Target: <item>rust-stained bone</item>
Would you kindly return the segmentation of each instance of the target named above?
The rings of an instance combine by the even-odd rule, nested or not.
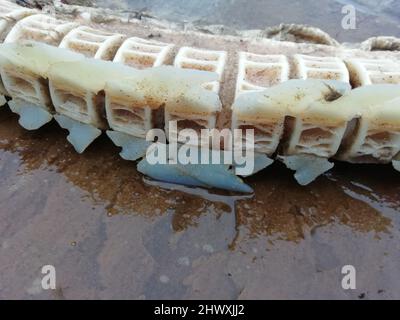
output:
[[[134,136],[143,138],[147,130],[154,128],[161,128],[164,123],[163,115],[164,111],[163,108],[154,109],[147,105],[136,104],[134,100],[128,98],[122,99],[116,99],[109,97],[106,100],[106,108],[107,118],[109,125],[113,130],[128,133]],[[125,40],[121,47],[119,48],[113,61],[119,63],[136,68],[140,70],[169,64],[172,62],[174,45],[154,40],[150,40],[136,37],[132,37]]]
[[[189,47],[196,51],[198,47],[208,51],[227,51],[225,69],[219,80],[219,92],[223,106],[217,120],[217,127],[222,128],[230,126],[231,118],[229,109],[235,99],[237,84],[236,79],[238,75],[237,61],[240,51],[249,52],[255,55],[263,55],[267,56],[280,55],[286,57],[289,62],[291,71],[289,77],[293,79],[300,78],[322,79],[333,78],[348,82],[348,76],[347,71],[339,61],[360,60],[371,60],[377,64],[378,68],[375,83],[385,83],[389,82],[380,69],[380,63],[377,58],[392,62],[399,59],[399,53],[388,51],[366,51],[354,49],[348,49],[342,46],[333,46],[270,41],[264,38],[240,37],[208,35],[193,31],[183,31],[178,28],[166,29],[163,24],[157,25],[156,21],[134,21],[124,23],[116,19],[101,25],[86,15],[78,15],[75,20],[100,30],[105,29],[123,34],[137,36],[142,38],[151,37],[166,43],[172,43],[181,48]],[[289,121],[286,126],[286,133],[279,143],[284,142],[283,149],[284,154],[290,154],[292,149],[294,154],[310,154],[321,156],[321,151],[327,143],[311,143],[307,150],[297,148],[307,139],[293,139],[295,132],[307,132],[316,142],[321,142],[321,132],[316,132],[320,123],[329,120],[324,118],[332,115],[328,112],[319,119],[315,119],[312,127],[304,126],[303,130],[294,130]],[[339,99],[342,94],[333,88],[327,83],[329,91],[323,98],[331,102]],[[350,119],[346,132],[341,127],[340,133],[329,130],[335,137],[335,141],[339,141],[342,134],[348,137],[354,130],[350,124],[353,120]],[[191,106],[185,109],[180,108],[178,112],[186,114],[191,113],[195,114],[199,112]],[[328,158],[336,154],[337,142],[334,147],[324,157]],[[294,118],[295,124],[300,119],[304,120],[302,114],[297,114]],[[392,83],[398,83],[395,77],[389,77]],[[307,66],[307,62],[316,65],[318,70],[312,70],[316,66]],[[391,104],[385,104],[385,108],[394,108]],[[393,150],[388,158],[395,158]],[[339,67],[331,69],[332,63]],[[324,63],[329,64],[328,68],[324,68]],[[384,118],[379,112],[376,116]],[[190,124],[186,124],[182,127],[190,127]],[[379,157],[374,157],[376,161],[380,161]],[[296,147],[290,149],[290,145]],[[298,141],[291,144],[294,140]]]
[[[147,68],[160,66],[165,64],[169,64],[174,46],[173,44],[165,43],[159,41],[151,40],[136,37],[132,37],[125,40],[118,50],[113,61],[122,63],[129,66],[139,69],[143,69]]]

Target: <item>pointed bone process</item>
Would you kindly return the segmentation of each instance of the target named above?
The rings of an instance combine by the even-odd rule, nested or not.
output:
[[[84,55],[87,57],[109,61],[113,59],[125,36],[117,33],[112,33],[94,29],[86,26],[81,26],[72,30],[64,37],[59,46],[60,48],[64,48]]]
[[[67,136],[67,140],[72,144],[77,153],[83,153],[86,149],[97,137],[101,135],[102,131],[98,129],[93,126],[80,122],[70,118],[63,115],[56,114],[54,117],[55,119],[61,127],[69,131],[69,135]]]

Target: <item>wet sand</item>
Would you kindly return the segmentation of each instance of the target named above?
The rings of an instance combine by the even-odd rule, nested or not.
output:
[[[298,187],[288,170],[277,164],[247,181],[255,190],[254,196],[243,196],[223,192],[170,186],[145,179],[135,169],[135,164],[118,158],[118,149],[105,137],[100,138],[82,155],[76,154],[65,138],[67,133],[52,122],[36,132],[28,132],[18,125],[16,116],[6,106],[0,110],[0,217],[0,298],[49,299],[81,299],[104,298],[136,299],[207,298],[231,299],[294,298],[365,298],[400,298],[399,258],[400,252],[400,195],[399,174],[387,166],[359,166],[339,164],[328,174],[307,187]],[[47,264],[55,265],[57,273],[57,290],[43,291],[40,285],[41,267]],[[357,291],[344,291],[341,287],[341,267],[349,263],[357,268]]]
[[[135,163],[122,160],[118,155],[119,150],[104,136],[94,142],[84,154],[78,156],[66,140],[67,133],[54,122],[35,132],[28,132],[18,125],[17,117],[5,106],[0,113],[0,299],[169,299],[178,298],[233,299],[300,298],[387,299],[400,298],[400,174],[389,166],[367,165],[360,166],[338,163],[333,170],[307,187],[298,187],[290,171],[277,163],[246,181],[255,189],[255,195],[245,196],[213,190],[194,189],[155,182],[145,178],[135,170]],[[301,10],[300,2],[285,13],[285,21],[278,6],[268,6],[268,13],[278,21],[268,19],[260,1],[254,12],[242,6],[241,1],[233,1],[231,6],[224,6],[221,0],[219,7],[207,7],[209,23],[224,23],[245,28],[260,28],[282,22],[295,22],[314,24],[335,35],[340,15],[338,3],[331,0],[325,15],[314,20],[312,11]],[[364,19],[364,27],[354,31],[340,31],[339,40],[363,40],[372,34],[398,35],[398,23],[375,16],[379,21]],[[346,291],[341,288],[341,268],[349,263],[357,269],[357,290]],[[53,264],[57,272],[57,290],[41,290],[41,266]],[[179,5],[181,11],[190,10]]]

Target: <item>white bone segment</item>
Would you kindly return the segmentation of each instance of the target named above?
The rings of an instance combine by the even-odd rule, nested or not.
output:
[[[309,119],[306,115],[300,114],[296,117],[287,118],[287,136],[284,141],[283,155],[282,160],[287,167],[296,171],[295,176],[296,180],[302,185],[310,183],[320,175],[333,167],[333,164],[326,160],[335,155],[339,148],[348,123],[347,119],[333,124],[327,125],[324,119]],[[336,99],[352,89],[349,84],[349,73],[344,62],[340,59],[336,57],[320,57],[296,54],[293,58],[295,77],[299,79],[316,79],[334,81],[338,81],[346,85],[340,91],[332,87],[324,99],[331,102]]]
[[[390,107],[394,109],[393,114],[394,119],[389,120],[398,119],[398,115],[394,111],[399,108],[400,101],[394,98],[400,96],[400,88],[389,84],[400,84],[400,63],[396,61],[379,59],[347,59],[346,62],[350,72],[351,83],[356,87],[361,87],[354,92],[364,92],[365,97],[370,97],[356,101],[361,107],[370,106],[372,113],[365,114],[359,118],[352,121],[352,126],[349,127],[338,158],[345,161],[362,163],[365,162],[381,162],[386,163],[391,161],[400,150],[400,125],[391,121],[390,125],[385,121],[383,117]],[[376,96],[380,97],[380,101],[375,99]],[[388,86],[380,86],[380,84],[388,84]],[[374,113],[374,117],[370,116]]]
[[[97,137],[101,135],[101,131],[95,127],[72,119],[63,115],[56,114],[54,117],[55,119],[61,127],[68,130],[69,132],[67,139],[73,146],[78,153],[83,153],[86,149]]]
[[[257,121],[261,123],[272,122],[277,123],[286,117],[293,119],[306,119],[311,123],[319,123],[319,125],[329,127],[337,127],[353,118],[357,113],[354,112],[344,104],[336,105],[337,100],[331,101],[332,94],[339,97],[350,91],[350,85],[340,81],[308,79],[304,80],[290,80],[278,85],[263,90],[258,92],[251,92],[240,94],[235,101],[232,108],[237,118],[250,123]],[[299,153],[297,157],[290,157],[289,162],[285,161],[288,157],[283,157],[285,163],[296,170],[295,178],[301,183],[308,183],[314,180],[317,174],[324,172],[316,170],[312,159],[320,159],[321,168],[329,169],[331,165],[328,161],[326,157],[320,157]]]
[[[296,171],[295,178],[300,185],[307,185],[313,181],[319,176],[324,173],[333,168],[334,164],[328,161],[328,159],[307,155],[292,155],[288,156],[278,156],[281,161],[290,169]]]
[[[44,109],[38,107],[27,102],[21,102],[17,100],[9,100],[8,104],[11,110],[15,113],[19,115],[19,119],[18,121],[20,125],[24,128],[28,130],[34,130],[38,129],[44,125],[52,120],[53,116],[52,114]]]
[[[36,13],[35,10],[25,8],[18,5],[14,3],[8,1],[0,0],[0,41],[2,42],[9,31],[15,24],[15,23],[23,18]],[[2,80],[0,77],[0,106],[4,105],[6,102],[5,96],[9,95],[8,94],[2,82]]]
[[[399,110],[400,100],[400,85],[386,84],[377,85],[363,86],[353,90],[348,96],[346,101],[348,105],[358,106],[361,110],[358,118],[353,120],[352,125],[348,129],[345,135],[340,149],[337,158],[348,162],[359,163],[388,163],[395,159],[400,150],[400,114]]]
[[[106,99],[106,105],[107,119],[109,124],[112,129],[138,137],[145,138],[146,132],[162,122],[162,110],[154,109],[146,105],[137,105],[129,99],[119,98],[113,96]],[[116,53],[113,61],[141,70],[149,68],[161,66],[169,63],[172,58],[174,45],[158,41],[144,39],[136,37],[132,37],[125,40]]]
[[[68,129],[70,133],[67,139],[74,147],[77,152],[82,153],[101,133],[101,129],[107,129],[107,122],[105,116],[105,95],[104,90],[107,82],[117,78],[120,81],[136,72],[135,69],[111,62],[92,58],[73,62],[63,62],[51,66],[48,73],[50,94],[57,114],[55,118],[61,127]]]
[[[138,104],[133,100],[126,97],[122,100],[115,97],[107,97],[106,102],[106,106],[107,118],[109,125],[112,129],[132,135],[136,137],[145,137],[147,131],[155,127],[159,127],[163,121],[163,110],[159,109],[154,109],[147,105]],[[162,42],[152,40],[148,40],[136,37],[132,37],[125,40],[117,52],[113,61],[140,70],[168,64],[172,58],[174,45]]]
[[[315,79],[334,80],[346,82],[348,83],[350,79],[349,77],[349,73],[344,62],[340,58],[334,57],[320,57],[304,55],[297,54],[292,58],[294,59],[296,78],[301,79]]]
[[[65,48],[76,52],[81,53],[87,57],[104,60],[113,60],[113,59],[125,36],[117,33],[112,33],[94,29],[86,26],[81,26],[72,30],[64,37],[59,46],[61,48]]]
[[[38,11],[22,7],[14,3],[8,1],[0,0],[0,39],[3,40],[5,36],[12,26],[18,21],[30,15],[37,13]]]
[[[193,70],[186,70],[174,68],[170,66],[162,66],[160,67],[150,68],[143,70],[136,70],[132,77],[117,81],[108,81],[106,88],[106,108],[107,116],[110,126],[113,130],[123,132],[138,137],[145,138],[148,130],[154,128],[156,124],[157,116],[162,117],[163,107],[168,108],[178,114],[185,112],[193,114],[209,114],[214,113],[221,108],[221,104],[218,94],[206,89],[202,85],[208,82],[215,81],[217,77],[215,73]],[[130,119],[131,123],[137,123],[137,126],[127,125],[119,125],[126,119]],[[153,121],[150,123],[143,120],[150,116]],[[150,127],[143,127],[143,123],[148,124]],[[151,111],[151,115],[145,113]],[[144,106],[149,108],[144,109]]]
[[[61,41],[69,31],[78,26],[77,23],[60,20],[50,16],[42,14],[35,14],[22,19],[23,20],[18,21],[8,34],[4,42],[8,43],[12,43],[30,40],[39,42],[55,46],[59,45]]]
[[[325,158],[329,158],[336,154],[347,126],[347,122],[339,123],[333,126],[326,126],[320,121],[310,121],[305,117],[299,117],[291,119],[289,124],[290,132],[284,151],[284,155],[295,155],[302,154],[313,155]],[[349,84],[349,73],[344,62],[340,59],[335,57],[319,57],[300,55],[295,55],[294,58],[296,77],[300,79],[311,79],[334,80]],[[332,100],[339,98],[342,93],[332,90],[332,94],[328,98]],[[348,84],[347,91],[351,89]]]
[[[385,59],[359,59],[354,58],[352,59],[346,59],[345,61],[350,73],[351,82],[354,87],[375,84],[400,84],[400,63],[391,60]]]
[[[283,55],[264,55],[245,52],[239,52],[238,73],[236,84],[236,99],[242,94],[252,92],[262,91],[269,87],[279,84],[288,80],[290,70],[287,58]],[[252,121],[242,118],[237,109],[233,107],[232,114],[232,129],[254,129],[254,146],[256,152],[264,153],[269,156],[274,153],[278,145],[283,132],[284,120],[284,116],[276,118],[256,119]],[[240,137],[236,137],[235,145],[239,145],[239,141]],[[244,137],[242,141],[244,145],[246,141]]]
[[[145,104],[137,103],[127,95],[119,98],[118,95],[112,94],[108,94],[106,97],[106,111],[108,124],[113,130],[126,133],[136,137],[145,138],[147,131],[157,126],[157,124],[160,120],[160,110],[152,108]]]
[[[102,129],[107,129],[107,124],[104,115],[104,89],[107,81],[111,81],[116,78],[121,82],[123,78],[134,74],[136,70],[113,62],[94,59],[81,59],[83,60],[71,62],[61,62],[51,66],[48,72],[50,93],[56,112],[75,120]]]
[[[41,109],[36,119],[48,120],[52,118],[48,116],[44,118],[42,109],[51,115],[54,111],[53,105],[50,98],[47,82],[47,72],[51,65],[59,62],[83,59],[82,55],[78,54],[41,43],[32,42],[28,42],[23,44],[13,43],[9,43],[0,45],[0,73],[7,91],[12,100],[10,106],[14,112],[21,114],[21,109],[25,119],[33,114],[32,108],[36,108]],[[26,129],[35,129],[40,125],[37,120],[33,126],[28,120],[23,123],[27,123]],[[29,112],[23,112],[23,108],[29,108]]]
[[[220,83],[222,79],[226,63],[227,55],[226,51],[218,51],[186,47],[181,47],[175,58],[174,66],[179,68],[213,72],[217,74],[217,80],[203,84],[203,87],[219,95],[220,87]],[[216,127],[217,114],[221,111],[221,108],[217,109],[208,109],[208,113],[203,110],[199,110],[197,111],[192,108],[185,110],[173,110],[166,105],[165,112],[165,130],[172,141],[177,140],[179,131],[183,129],[192,129],[199,133],[201,129],[212,129]],[[208,145],[210,140],[206,137],[198,142],[201,145]],[[176,121],[177,125],[176,128],[169,127],[171,121]]]
[[[152,40],[148,40],[136,37],[133,37],[126,39],[117,52],[113,61],[115,62],[119,62],[137,69],[143,69],[160,66],[168,63],[172,56],[174,45],[172,44]]]
[[[267,55],[255,54],[247,52],[239,52],[238,74],[236,84],[236,96],[242,92],[255,91],[259,91],[271,86],[275,85],[288,80],[289,78],[289,65],[286,56],[282,55]]]
[[[135,161],[142,157],[146,155],[147,148],[153,143],[150,141],[148,141],[142,138],[138,138],[128,134],[116,131],[111,130],[107,130],[106,133],[116,146],[118,146],[122,148],[120,155],[125,160]]]
[[[220,86],[220,82],[222,79],[223,74],[226,63],[227,53],[224,51],[219,51],[209,50],[187,47],[182,47],[178,52],[175,58],[174,66],[179,68],[190,69],[213,72],[217,73],[218,77],[218,81],[214,81],[208,84],[204,84],[206,88],[219,93]]]

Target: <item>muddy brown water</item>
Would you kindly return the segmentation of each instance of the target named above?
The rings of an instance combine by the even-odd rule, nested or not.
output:
[[[80,156],[66,141],[66,132],[53,122],[34,132],[25,131],[18,124],[17,117],[5,106],[0,113],[0,298],[55,299],[131,298],[135,299],[172,298],[244,299],[255,298],[353,298],[400,298],[400,193],[399,174],[389,166],[368,165],[360,166],[338,163],[332,171],[307,187],[298,187],[290,171],[277,164],[246,180],[255,190],[254,195],[246,196],[211,190],[194,189],[159,183],[145,178],[135,170],[135,163],[122,160],[118,155],[119,150],[103,135]],[[357,269],[357,290],[344,291],[341,286],[341,267],[351,264]],[[50,264],[56,267],[57,290],[41,290],[41,267]]]

